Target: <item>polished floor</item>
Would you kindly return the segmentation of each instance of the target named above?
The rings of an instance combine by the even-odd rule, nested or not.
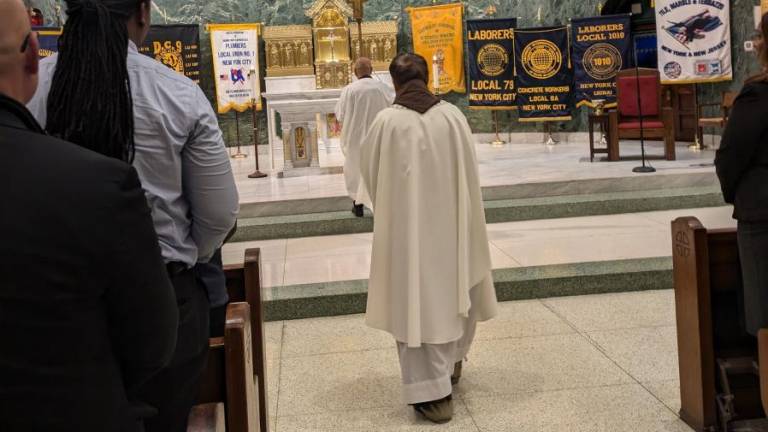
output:
[[[519,144],[508,144],[499,148],[487,144],[477,143],[477,152],[482,187],[519,184],[632,176],[632,168],[639,165],[640,145],[635,142],[623,142],[621,146],[622,156],[627,159],[619,162],[589,162],[589,145],[585,142],[564,143],[553,146],[547,146],[539,143]],[[343,174],[311,176],[280,179],[276,174],[282,167],[282,162],[276,160],[277,169],[264,179],[250,179],[246,176],[255,170],[255,161],[252,154],[252,148],[242,148],[243,152],[250,155],[244,159],[231,159],[242,204],[249,203],[347,196]],[[711,164],[714,158],[714,150],[692,151],[682,144],[677,147],[678,161],[653,160],[649,163],[658,169],[656,175],[702,172],[714,172],[714,167],[701,165]],[[345,160],[336,140],[330,147],[320,149],[320,166],[342,166]],[[648,144],[648,154],[660,155],[664,152],[660,143],[653,142]],[[266,173],[269,169],[269,155],[264,154],[259,157],[260,165]],[[273,155],[278,159],[282,152]]]
[[[731,207],[719,207],[603,216],[540,220],[494,224],[488,226],[491,253],[494,268],[505,268],[671,256],[671,238],[670,221],[681,216],[697,216],[707,228],[735,227]],[[223,255],[225,264],[241,263],[245,249],[257,247],[262,249],[262,278],[265,287],[272,287],[366,279],[369,275],[372,239],[372,234],[351,234],[344,235],[236,243],[225,245]]]
[[[432,425],[417,417],[400,399],[399,368],[393,340],[388,334],[367,328],[361,315],[267,323],[270,412],[273,432],[313,431],[344,432],[392,431],[553,432],[576,431],[603,432],[679,432],[692,430],[678,419],[679,397],[673,291],[659,291],[561,298],[502,303],[500,317],[480,325],[475,343],[465,366],[463,379],[455,389],[455,419],[447,425]]]

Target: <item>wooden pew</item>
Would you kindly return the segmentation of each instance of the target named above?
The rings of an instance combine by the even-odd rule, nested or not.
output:
[[[268,432],[269,426],[268,389],[266,371],[265,329],[264,324],[265,315],[262,294],[260,249],[246,249],[243,264],[229,265],[224,268],[226,276],[228,293],[230,298],[230,302],[247,302],[250,306],[252,339],[251,343],[253,360],[253,374],[258,378],[258,393],[261,431]]]
[[[198,400],[199,404],[191,414],[200,414],[212,409],[221,410],[221,403],[226,413],[226,430],[230,432],[256,432],[263,431],[259,425],[258,391],[253,373],[253,361],[251,345],[251,327],[250,306],[246,303],[232,303],[227,306],[227,318],[224,338],[211,338],[208,364],[202,382],[200,394]],[[205,421],[197,418],[195,424],[191,417],[188,432],[192,431],[191,426]],[[200,429],[207,432],[212,429]],[[205,420],[209,424],[211,420]]]
[[[687,217],[675,220],[672,225],[674,277],[681,401],[681,418],[696,431],[725,430],[728,426],[728,421],[764,418],[760,395],[760,384],[752,364],[756,356],[756,341],[744,331],[741,273],[735,229],[719,230],[706,230],[696,218]],[[734,375],[728,374],[729,388],[724,388],[723,369],[735,371]],[[728,420],[728,411],[728,407],[736,417]],[[733,396],[728,398],[728,389]]]

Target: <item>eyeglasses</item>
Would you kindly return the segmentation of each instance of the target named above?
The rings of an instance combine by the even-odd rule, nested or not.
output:
[[[30,31],[26,36],[23,41],[20,50],[21,53],[25,53],[28,49],[30,40],[34,32],[35,31]]]

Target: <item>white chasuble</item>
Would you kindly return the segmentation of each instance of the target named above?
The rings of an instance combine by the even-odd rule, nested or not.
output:
[[[359,204],[371,206],[368,194],[360,180],[360,149],[364,144],[364,139],[370,126],[379,112],[392,105],[394,98],[394,89],[386,84],[373,78],[362,78],[344,88],[335,109],[335,115],[342,124],[341,147],[345,157],[344,173],[346,186],[349,196]]]
[[[374,235],[366,320],[369,326],[389,332],[399,341],[410,347],[419,347],[423,344],[443,344],[458,340],[463,336],[466,318],[484,322],[496,315],[497,303],[491,272],[491,261],[473,137],[466,119],[459,109],[443,101],[424,114],[396,105],[381,112],[371,127],[362,149],[361,168],[362,177],[373,203],[374,215]]]

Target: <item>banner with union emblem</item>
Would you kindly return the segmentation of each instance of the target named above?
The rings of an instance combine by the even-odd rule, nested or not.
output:
[[[36,27],[32,29],[38,33],[39,48],[38,53],[38,58],[41,59],[51,56],[59,52],[58,45],[58,40],[62,33],[62,29],[57,27]]]
[[[199,26],[195,24],[188,25],[182,24],[178,25],[152,25],[144,42],[139,48],[139,52],[158,61],[173,70],[186,76],[199,85],[200,79],[200,47]]]
[[[576,107],[587,106],[595,109],[596,101],[603,101],[605,108],[611,108],[616,106],[616,87],[615,78],[619,71],[629,64],[631,43],[630,38],[630,15],[614,15],[580,19],[573,19],[571,23],[574,73],[574,95]]]
[[[442,94],[450,92],[466,93],[464,71],[463,34],[463,3],[413,8],[407,8],[411,20],[414,52],[424,57],[427,61],[430,75],[429,86],[433,92]]]
[[[550,121],[571,121],[572,87],[572,72],[570,58],[568,27],[556,27],[554,28],[524,29],[515,31],[515,71],[516,101],[519,111],[519,122]]]
[[[733,80],[731,51],[730,10],[729,0],[702,0],[696,1],[656,0],[656,20],[658,40],[658,62],[662,84],[708,83]]]
[[[514,68],[513,54],[514,50],[514,30],[517,24],[517,18],[505,18],[503,19],[489,19],[467,20],[468,71],[469,103],[470,109],[485,109],[506,110],[515,109]]]
[[[260,24],[209,24],[207,28],[211,37],[214,79],[216,92],[216,98],[218,113],[222,114],[233,110],[243,112],[251,108],[261,110],[261,100],[259,58],[259,46]]]

